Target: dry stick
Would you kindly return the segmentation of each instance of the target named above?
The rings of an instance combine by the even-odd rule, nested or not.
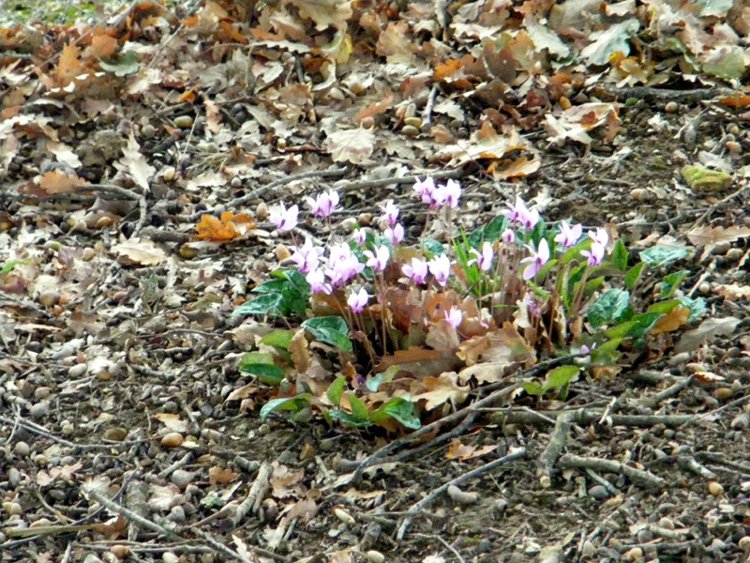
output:
[[[249,512],[257,513],[266,494],[270,485],[269,479],[274,469],[270,463],[264,462],[261,466],[247,496],[239,506],[231,517],[232,524],[236,527],[246,517]]]
[[[586,468],[597,471],[622,474],[634,481],[639,481],[649,486],[657,488],[663,487],[665,483],[664,479],[655,475],[650,472],[634,468],[621,463],[605,459],[579,456],[571,454],[566,454],[561,457],[558,462],[561,467]]]
[[[42,436],[60,444],[75,449],[108,449],[121,446],[123,442],[108,444],[78,444],[56,436],[44,427],[19,417],[15,421],[0,414],[0,421],[9,424],[17,424],[32,433]]]
[[[492,418],[492,422],[497,423],[524,424],[550,424],[549,418],[555,419],[565,413],[574,413],[572,422],[583,424],[589,424],[598,421],[603,413],[599,410],[590,410],[578,409],[571,411],[542,411],[538,412],[511,409],[498,412]],[[700,415],[610,415],[608,420],[615,426],[651,427],[657,424],[663,424],[669,427],[696,424],[700,422]]]
[[[128,519],[142,527],[156,532],[165,537],[179,541],[183,539],[174,531],[166,528],[141,516],[135,512],[111,500],[95,489],[91,489],[88,493],[89,496],[107,509]],[[215,540],[207,534],[199,530],[192,530],[198,535],[207,543],[220,552],[234,559],[247,563],[252,563],[248,559],[221,543]]]
[[[553,431],[550,436],[549,442],[547,446],[540,455],[537,461],[538,466],[537,475],[543,488],[549,488],[552,483],[551,474],[557,460],[561,454],[565,446],[570,429],[571,423],[575,416],[574,412],[570,411],[557,417]]]
[[[397,534],[397,540],[403,540],[407,530],[416,515],[430,505],[441,496],[446,493],[449,487],[454,486],[458,487],[465,482],[484,474],[502,465],[526,456],[526,448],[521,448],[501,458],[491,461],[448,482],[435,489],[408,510],[399,527]]]
[[[350,167],[342,167],[328,170],[316,170],[308,171],[289,176],[276,180],[254,190],[223,205],[227,209],[233,209],[245,204],[250,201],[255,199],[266,193],[275,189],[299,180],[317,177],[323,178],[341,176],[345,174],[349,171]],[[197,220],[203,215],[215,213],[215,210],[206,210],[191,215],[187,219],[191,221]]]
[[[664,400],[676,395],[691,384],[694,378],[694,374],[689,376],[682,378],[677,382],[651,397],[643,401],[646,406],[651,408],[655,407]]]
[[[147,202],[145,196],[115,185],[107,184],[85,184],[77,187],[78,192],[97,191],[104,193],[108,193],[120,196],[126,199],[137,200],[139,209],[139,218],[133,231],[131,238],[135,236],[145,225],[147,217]]]

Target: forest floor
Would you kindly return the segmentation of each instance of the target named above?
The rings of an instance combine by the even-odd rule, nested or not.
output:
[[[615,106],[621,123],[615,139],[550,143],[540,122],[523,131],[524,144],[542,160],[537,170],[498,180],[480,162],[440,163],[427,157],[438,148],[429,134],[407,135],[388,105],[367,114],[379,130],[376,150],[361,159],[351,147],[321,146],[319,132],[361,110],[309,105],[312,94],[278,87],[273,107],[239,91],[217,110],[210,98],[237,80],[217,77],[194,98],[148,97],[148,88],[171,88],[188,78],[155,65],[117,85],[92,81],[81,99],[22,94],[34,102],[31,121],[15,124],[16,137],[4,136],[0,170],[0,265],[4,265],[0,306],[0,561],[438,561],[750,561],[750,249],[749,114],[717,102],[725,90],[709,85],[682,90],[601,88],[579,96]],[[572,218],[588,226],[606,226],[637,251],[659,243],[688,249],[684,294],[705,299],[709,323],[683,341],[681,332],[613,376],[576,381],[566,402],[500,401],[442,442],[440,432],[415,442],[373,429],[356,430],[319,419],[291,421],[281,417],[258,418],[263,394],[236,366],[259,330],[257,322],[230,316],[235,305],[277,262],[284,239],[263,221],[260,207],[334,189],[343,195],[343,217],[362,217],[390,198],[401,204],[408,230],[423,223],[408,177],[447,172],[460,180],[468,210],[457,222],[468,227],[498,216],[518,194],[539,207],[550,221]],[[194,239],[196,223],[205,210],[255,213],[257,228],[228,243]],[[703,152],[731,164],[733,181],[709,192],[687,186],[679,171]],[[476,98],[445,94],[450,130],[458,138],[478,129]],[[563,430],[561,420],[570,424],[563,453],[548,482],[539,477],[540,458]],[[0,50],[0,77],[6,94],[17,95],[19,66]],[[395,455],[351,478],[357,463],[393,442]],[[57,177],[37,177],[71,170],[92,184],[72,191]],[[273,69],[255,89],[264,95],[277,86]],[[454,439],[467,449],[465,459],[446,457]],[[516,458],[471,476],[470,472],[514,452]],[[423,94],[415,104],[423,118],[431,99]],[[324,239],[328,231],[309,222],[302,227]],[[154,39],[164,59],[170,43]],[[330,155],[351,149],[347,163]],[[286,132],[277,117],[298,123]],[[363,83],[374,66],[361,66]],[[290,75],[313,70],[290,66]],[[455,479],[459,490],[443,487]]]

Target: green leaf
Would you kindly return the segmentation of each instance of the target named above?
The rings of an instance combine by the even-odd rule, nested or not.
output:
[[[572,365],[562,365],[550,371],[546,374],[545,381],[543,385],[543,390],[544,392],[555,389],[560,389],[570,384],[573,380],[580,372],[580,367]]]
[[[405,427],[415,430],[421,428],[421,422],[415,411],[414,405],[411,400],[405,397],[395,397],[380,407],[370,415],[370,420],[374,423],[379,423],[388,417],[394,419]]]
[[[370,418],[362,419],[357,418],[351,414],[339,409],[334,410],[330,411],[330,416],[352,426],[369,426],[372,422],[368,419]]]
[[[611,254],[611,259],[613,263],[618,270],[623,271],[627,270],[627,267],[629,255],[624,243],[620,238],[615,244]]]
[[[478,228],[469,235],[469,242],[472,248],[479,249],[483,242],[487,241],[492,243],[500,239],[503,232],[509,225],[506,217],[502,215],[497,215],[489,223]]]
[[[288,350],[295,332],[291,330],[280,329],[270,332],[261,339],[261,343],[284,350]]]
[[[620,324],[608,330],[606,334],[610,338],[638,338],[648,333],[663,315],[662,313],[651,312],[647,312],[635,316],[630,320]]]
[[[279,294],[267,294],[246,302],[234,310],[233,315],[260,315],[279,316],[283,315],[283,297]]]
[[[523,388],[526,393],[532,396],[542,397],[544,393],[543,388],[541,384],[535,381],[528,381],[523,383]]]
[[[369,421],[369,410],[365,403],[354,395],[354,393],[348,393],[347,395],[351,410],[351,415],[358,420]]]
[[[323,316],[309,319],[303,322],[301,326],[310,333],[318,341],[332,345],[340,350],[348,353],[352,353],[353,347],[348,335],[349,331],[348,325],[342,317],[336,316]]]
[[[2,269],[0,269],[0,276],[9,274],[11,272],[19,265],[25,265],[29,263],[29,259],[14,259],[8,261],[4,263]]]
[[[652,312],[664,314],[667,314],[677,307],[682,305],[679,299],[673,299],[666,301],[658,302],[653,304],[648,307],[647,312]]]
[[[260,296],[238,307],[233,314],[283,316],[297,315],[302,317],[306,310],[310,295],[310,287],[302,274],[293,270],[278,270],[271,273],[275,279],[266,282],[253,289],[254,293],[260,294]]]
[[[706,309],[705,299],[701,298],[693,299],[685,296],[681,296],[677,298],[681,303],[684,306],[690,309],[690,313],[688,317],[688,322],[692,322],[696,320],[705,313]]]
[[[339,376],[331,384],[328,388],[326,392],[327,396],[333,406],[339,407],[340,405],[341,398],[346,385],[346,378],[343,376]]]
[[[627,289],[633,290],[639,281],[646,264],[645,262],[640,262],[632,267],[626,274],[624,279]]]
[[[686,248],[665,246],[656,246],[641,252],[639,255],[643,262],[650,266],[664,266],[670,263],[683,258],[688,255],[688,251]]]
[[[135,74],[139,71],[140,65],[137,54],[134,52],[128,52],[107,61],[101,60],[99,62],[99,66],[104,70],[112,73],[119,77],[122,77]]]
[[[378,391],[384,379],[384,373],[380,373],[368,376],[365,382],[365,386],[367,390],[374,393]]]
[[[595,365],[612,365],[617,363],[621,355],[618,348],[622,342],[623,338],[615,338],[604,343],[591,350],[591,363]]]
[[[428,258],[432,258],[435,256],[445,254],[446,252],[444,245],[438,241],[434,239],[426,238],[422,243],[422,247],[425,253]]]
[[[585,239],[580,242],[563,253],[560,260],[563,265],[567,265],[572,262],[572,261],[581,257],[581,251],[590,249],[592,242],[590,238],[586,237]]]
[[[273,411],[280,410],[297,413],[310,405],[311,393],[303,393],[292,397],[277,398],[269,401],[263,406],[260,412],[260,416],[261,420],[265,420]]]
[[[680,270],[664,277],[660,291],[660,299],[666,299],[671,298],[675,293],[683,279],[691,272],[687,270]]]
[[[605,278],[603,275],[598,277],[594,278],[587,281],[584,287],[584,291],[583,293],[584,297],[588,297],[592,294],[599,289],[604,286],[605,282]]]
[[[630,300],[630,292],[618,289],[609,289],[602,294],[597,301],[592,304],[587,310],[587,319],[594,329],[603,325],[612,324],[619,322],[629,306]]]
[[[239,371],[256,376],[258,380],[266,384],[273,385],[278,385],[284,378],[284,371],[279,367],[275,365],[273,357],[271,354],[256,352],[251,352],[243,355],[238,365]]]

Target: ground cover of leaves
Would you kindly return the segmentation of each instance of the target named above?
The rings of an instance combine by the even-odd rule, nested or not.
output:
[[[36,35],[33,27],[4,33],[0,63],[3,104],[0,125],[0,342],[0,560],[5,561],[553,561],[746,561],[750,552],[750,464],[747,459],[750,418],[749,256],[747,96],[705,78],[687,88],[673,62],[656,65],[642,53],[588,84],[605,42],[582,48],[588,66],[555,81],[545,57],[532,84],[522,39],[492,69],[475,62],[499,60],[474,49],[492,25],[517,26],[517,14],[461,10],[435,16],[425,4],[398,9],[380,3],[353,15],[296,0],[273,12],[207,3],[191,16],[140,4],[101,33],[65,27]],[[708,319],[658,343],[615,375],[576,382],[567,401],[499,400],[442,440],[451,427],[410,444],[408,437],[272,416],[262,423],[257,412],[270,393],[237,371],[237,362],[262,325],[230,314],[286,253],[289,241],[270,230],[267,206],[334,187],[345,202],[342,228],[377,214],[377,203],[392,197],[404,206],[411,238],[417,236],[425,218],[410,198],[410,174],[459,177],[468,208],[458,221],[468,228],[494,216],[519,194],[556,219],[572,217],[591,226],[604,225],[638,250],[662,243],[687,248],[685,292],[707,299]],[[732,54],[730,33],[700,35],[707,17],[685,14],[694,40]],[[688,182],[681,172],[690,163],[724,172],[717,182]],[[402,446],[352,479],[361,461],[389,443]],[[660,71],[683,90],[641,85]],[[326,230],[309,222],[302,231],[324,239]],[[256,21],[251,47],[240,21]],[[347,20],[349,36],[323,30]],[[545,34],[548,54],[564,48]]]

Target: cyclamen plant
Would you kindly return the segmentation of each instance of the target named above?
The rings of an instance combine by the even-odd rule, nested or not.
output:
[[[525,391],[538,397],[555,390],[563,397],[581,370],[613,370],[624,348],[642,345],[647,334],[658,335],[676,330],[702,313],[702,303],[678,294],[678,285],[687,272],[681,271],[664,277],[655,303],[645,303],[639,313],[634,293],[647,266],[658,267],[685,256],[683,252],[657,247],[641,253],[639,262],[630,266],[630,255],[621,239],[614,243],[605,228],[585,228],[567,221],[547,226],[537,210],[518,197],[503,212],[469,235],[453,227],[449,214],[459,206],[462,187],[452,179],[439,186],[429,176],[413,185],[414,195],[426,205],[429,219],[443,221],[450,238],[443,242],[424,238],[406,246],[400,207],[391,199],[381,205],[380,230],[357,227],[348,241],[336,237],[317,247],[310,238],[295,246],[285,268],[271,274],[275,277],[254,290],[261,295],[239,307],[235,313],[281,317],[290,327],[296,322],[315,340],[338,350],[338,374],[322,399],[311,392],[315,385],[299,371],[311,362],[287,363],[293,331],[276,331],[265,341],[280,353],[274,355],[250,354],[239,367],[266,382],[280,384],[296,371],[297,394],[290,394],[290,386],[262,409],[262,417],[276,409],[295,411],[313,405],[328,415],[355,425],[378,424],[392,428],[394,420],[411,429],[420,426],[418,412],[427,402],[413,399],[398,389],[424,390],[424,377],[459,372],[456,385],[490,380],[477,366],[492,364],[496,375],[517,365],[531,365],[541,358],[577,353],[582,359],[551,371],[543,382],[527,381]],[[337,193],[331,190],[307,200],[312,216],[330,221],[340,202]],[[269,218],[281,234],[293,231],[299,219],[297,205],[273,207]]]

